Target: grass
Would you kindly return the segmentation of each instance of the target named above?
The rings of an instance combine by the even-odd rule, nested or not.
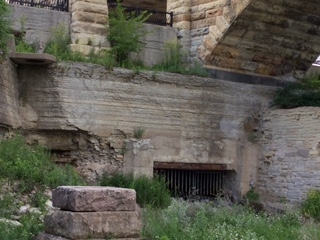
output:
[[[164,210],[160,210],[149,208],[144,209],[143,214],[144,223],[143,230],[143,236],[148,239],[177,240],[193,239],[210,240],[235,240],[239,239],[246,240],[283,240],[318,239],[320,232],[318,224],[314,223],[303,224],[301,216],[299,212],[292,212],[282,215],[278,215],[256,214],[246,206],[221,206],[217,207],[209,203],[191,203],[183,201],[174,200],[171,206]]]
[[[72,167],[68,165],[65,167],[59,167],[52,162],[51,159],[50,151],[44,147],[37,145],[29,146],[24,143],[24,138],[20,135],[18,135],[13,138],[5,140],[0,142],[0,176],[9,180],[10,181],[19,181],[19,188],[22,192],[31,190],[36,186],[47,186],[53,188],[62,185],[77,185],[85,183],[78,174],[74,171]]]
[[[0,226],[1,240],[32,240],[40,232],[44,230],[42,215],[46,213],[46,209],[45,204],[49,197],[44,193],[47,188],[54,188],[60,185],[81,185],[85,184],[81,177],[75,172],[71,166],[59,167],[52,162],[50,153],[48,149],[42,146],[36,145],[29,145],[25,144],[24,139],[20,134],[14,137],[0,142],[0,203],[0,219],[10,219],[17,214],[17,209],[28,199],[30,206],[39,208],[40,212],[28,212],[20,216],[19,221],[22,225],[16,226],[0,221]]]

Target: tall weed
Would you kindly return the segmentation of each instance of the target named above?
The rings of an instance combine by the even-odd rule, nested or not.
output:
[[[159,177],[149,178],[145,176],[139,176],[135,178],[132,174],[125,175],[125,174],[118,173],[112,176],[103,176],[103,177],[100,183],[101,186],[108,186],[126,188],[131,188],[136,190],[137,198],[137,202],[142,208],[149,205],[155,208],[164,208],[170,205],[171,199],[170,194],[167,188],[165,181]]]

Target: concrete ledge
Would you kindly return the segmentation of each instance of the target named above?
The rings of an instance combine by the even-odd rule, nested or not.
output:
[[[9,56],[9,57],[13,62],[17,64],[32,65],[48,65],[56,62],[56,57],[52,55],[43,53],[11,53]]]

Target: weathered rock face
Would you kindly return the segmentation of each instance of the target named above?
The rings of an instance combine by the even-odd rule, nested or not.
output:
[[[59,187],[52,192],[52,198],[53,206],[59,208],[63,210],[67,210],[75,212],[87,212],[120,211],[136,211],[136,194],[135,190],[131,189],[125,189],[109,187],[89,187]]]
[[[228,170],[237,170],[239,178],[242,170],[250,172],[243,184],[249,186],[250,181],[255,178],[255,169],[251,166],[258,151],[257,146],[249,142],[248,137],[255,130],[259,116],[259,111],[268,105],[274,91],[273,87],[257,86],[168,73],[141,72],[138,74],[130,70],[121,69],[107,70],[97,65],[77,63],[61,63],[48,69],[39,67],[19,67],[20,99],[20,116],[28,141],[49,145],[57,157],[57,161],[73,163],[87,178],[93,181],[105,172],[111,173],[123,168],[123,154],[134,157],[130,152],[132,149],[125,150],[125,140],[133,137],[133,128],[143,125],[146,129],[143,139],[150,139],[151,150],[143,156],[134,158],[139,160],[136,167],[140,173],[153,174],[153,161],[168,162],[184,162],[220,164],[226,164]],[[240,178],[232,187],[239,188]],[[132,157],[126,161],[133,161]],[[140,149],[144,151],[145,145]]]
[[[320,109],[316,107],[304,107],[288,110],[273,110],[269,111],[264,115],[260,131],[262,132],[261,140],[262,149],[258,167],[258,189],[262,194],[263,198],[271,202],[282,202],[297,203],[302,201],[306,196],[307,191],[311,188],[319,189],[320,185],[320,135],[319,131],[320,121]]]

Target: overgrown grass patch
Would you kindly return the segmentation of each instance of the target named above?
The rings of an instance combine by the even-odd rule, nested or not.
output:
[[[53,188],[62,185],[76,185],[85,184],[81,177],[77,174],[71,166],[59,167],[51,161],[50,151],[44,147],[39,145],[35,145],[31,146],[24,143],[24,139],[20,134],[10,139],[4,140],[0,142],[0,176],[9,180],[10,181],[19,181],[21,191],[29,191],[36,186],[45,186]]]
[[[257,214],[245,206],[231,206],[226,207],[222,206],[216,207],[209,203],[192,203],[178,200],[174,200],[171,206],[163,210],[158,210],[150,208],[143,209],[144,218],[143,236],[149,239],[160,239],[164,240],[171,239],[182,240],[186,239],[231,240],[241,239],[246,240],[275,240],[273,239],[282,240],[295,239],[300,240],[303,235],[310,226],[313,230],[312,236],[319,234],[320,230],[315,230],[314,225],[306,226],[302,224],[301,218],[298,212],[293,212],[282,215],[277,215]]]

